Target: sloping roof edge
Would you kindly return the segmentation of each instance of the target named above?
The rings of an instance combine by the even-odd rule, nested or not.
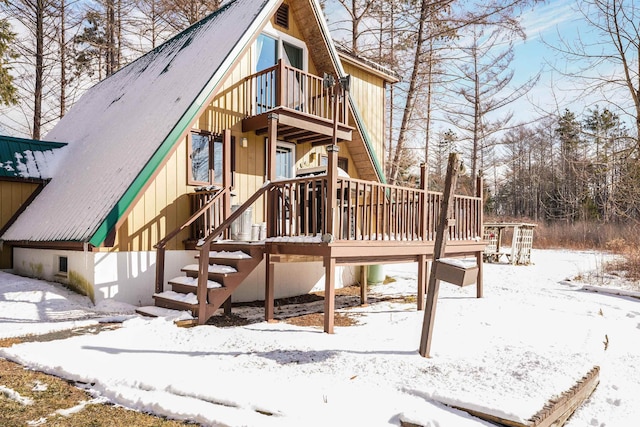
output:
[[[379,179],[383,183],[387,183],[385,176],[372,144],[362,117],[351,95],[349,93],[349,101],[353,115],[356,121],[356,125],[363,138],[369,156],[372,162]],[[309,0],[313,8],[316,15],[316,20],[319,25],[332,59],[340,76],[343,78],[346,74],[340,60],[338,52],[331,38],[329,30],[325,19],[321,17],[322,12],[318,0]]]
[[[225,59],[222,64],[209,80],[184,114],[136,178],[98,227],[88,242],[95,247],[101,246],[117,223],[126,213],[139,194],[145,187],[156,171],[163,163],[172,149],[207,104],[206,103],[214,94],[223,77],[234,64],[236,60],[246,49],[255,35],[256,31],[266,25],[266,20],[270,19],[274,5],[280,4],[282,0],[272,0],[267,2],[252,24]],[[233,1],[224,5],[221,9],[229,6]]]

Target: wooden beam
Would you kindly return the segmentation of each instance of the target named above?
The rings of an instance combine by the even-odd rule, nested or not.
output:
[[[434,261],[431,268],[427,293],[427,301],[424,316],[422,333],[419,350],[420,354],[424,357],[429,357],[430,349],[432,341],[438,294],[440,282],[437,278],[437,260],[445,256],[447,235],[449,227],[449,220],[453,206],[454,192],[457,183],[457,179],[460,166],[460,161],[458,153],[451,153],[449,159],[439,220],[436,234],[436,238],[434,250]]]

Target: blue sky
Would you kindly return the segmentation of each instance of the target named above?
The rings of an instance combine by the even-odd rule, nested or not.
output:
[[[588,32],[582,23],[581,16],[574,0],[553,0],[546,3],[536,5],[534,9],[523,14],[521,21],[527,35],[527,39],[516,43],[516,53],[513,66],[516,71],[516,79],[522,82],[542,69],[542,73],[538,85],[529,93],[527,101],[523,100],[514,111],[521,113],[525,110],[539,108],[546,111],[562,111],[567,107],[581,111],[586,105],[573,99],[579,94],[574,90],[567,91],[572,83],[567,81],[561,74],[553,70],[553,66],[564,70],[566,60],[551,46],[560,46],[563,40],[570,42],[576,41],[579,33],[581,37],[588,36]],[[527,108],[528,101],[535,104]]]

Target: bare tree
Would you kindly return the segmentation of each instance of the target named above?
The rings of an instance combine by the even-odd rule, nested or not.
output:
[[[612,105],[633,119],[636,139],[640,137],[640,71],[637,66],[640,56],[640,8],[632,2],[620,0],[588,0],[577,3],[582,19],[590,29],[594,36],[587,38],[579,37],[575,40],[564,40],[561,46],[552,46],[565,55],[567,61],[577,66],[578,70],[565,75],[582,80],[585,89],[580,97],[594,97],[599,102]]]
[[[54,7],[54,0],[15,0],[2,7],[3,12],[10,18],[20,23],[27,31],[27,36],[16,41],[14,45],[19,58],[16,62],[16,66],[20,68],[21,79],[15,80],[22,97],[25,97],[31,101],[31,108],[22,105],[24,115],[30,116],[30,133],[33,139],[40,139],[43,125],[54,119],[57,114],[49,114],[49,108],[42,108],[45,101],[45,88],[46,82],[50,77],[49,73],[53,67],[55,54],[55,25],[52,11]]]
[[[455,69],[451,72],[459,77],[456,89],[450,92],[453,96],[444,108],[450,121],[456,124],[458,128],[466,133],[466,137],[471,143],[471,177],[473,181],[482,167],[482,156],[496,143],[491,139],[494,135],[508,128],[513,113],[504,109],[523,96],[536,84],[539,74],[516,86],[511,86],[515,71],[510,67],[514,56],[512,41],[502,28],[487,29],[484,25],[471,25],[466,45],[459,45],[460,56],[458,61],[452,62]]]
[[[159,0],[158,5],[162,18],[173,31],[177,32],[182,30],[193,24],[221,7],[222,0]]]

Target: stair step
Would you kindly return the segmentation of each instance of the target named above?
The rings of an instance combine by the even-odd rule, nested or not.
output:
[[[150,317],[160,317],[165,318],[169,320],[178,321],[194,319],[189,311],[177,310],[165,308],[157,306],[143,306],[136,309],[137,313],[143,316]]]
[[[209,256],[210,258],[233,259],[251,259],[252,257],[248,254],[242,251],[238,250],[239,251],[210,251]]]
[[[153,296],[156,306],[177,310],[189,311],[195,315],[198,309],[198,304],[197,297],[194,293],[184,294],[171,291],[165,291],[165,292],[154,294]]]
[[[226,265],[210,264],[208,270],[208,277],[210,280],[219,281],[225,285],[224,279],[232,275],[237,274],[237,269]],[[199,267],[197,264],[187,265],[180,270],[190,277],[197,277],[199,273]]]
[[[173,291],[180,293],[194,293],[197,288],[198,282],[198,277],[180,276],[169,280],[168,284],[172,286]],[[221,288],[223,285],[218,282],[211,280],[207,280],[207,288],[210,289]],[[186,292],[181,289],[188,289]]]

